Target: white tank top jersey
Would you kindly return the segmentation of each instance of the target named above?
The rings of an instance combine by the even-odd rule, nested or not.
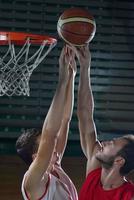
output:
[[[49,178],[44,190],[44,194],[38,199],[36,200],[78,200],[77,192],[75,187],[71,180],[63,170],[60,166],[56,165],[55,164],[54,169],[55,173],[59,176],[58,177],[53,175],[54,174],[49,174]],[[22,193],[24,200],[30,200],[30,199],[27,194],[24,187],[24,183],[26,175],[25,173],[22,183]]]

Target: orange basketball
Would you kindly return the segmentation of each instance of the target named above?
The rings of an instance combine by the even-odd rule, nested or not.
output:
[[[93,16],[87,10],[79,8],[71,8],[69,9],[64,11],[62,15],[60,17],[57,24],[57,30],[60,37],[67,43],[68,43],[72,44],[76,46],[80,46],[84,45],[92,40],[95,34],[96,30],[96,24]]]

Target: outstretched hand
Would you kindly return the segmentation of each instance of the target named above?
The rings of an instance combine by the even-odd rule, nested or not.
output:
[[[73,75],[75,78],[75,76],[77,72],[77,67],[75,59],[75,55],[76,56],[74,51],[71,49],[69,45],[67,45],[68,48],[70,52],[71,56],[70,57],[69,70],[70,75]]]
[[[89,50],[89,45],[87,44],[84,46],[79,47],[71,46],[71,48],[75,53],[77,57],[80,64],[80,66],[85,67],[89,67],[91,62],[91,54]]]
[[[69,73],[70,69],[70,66],[72,70],[74,75],[76,74],[76,70],[75,55],[74,51],[67,45],[65,46],[64,46],[61,52],[61,54],[59,60],[59,75],[60,81],[62,81],[66,83],[67,83],[69,77],[70,71]]]

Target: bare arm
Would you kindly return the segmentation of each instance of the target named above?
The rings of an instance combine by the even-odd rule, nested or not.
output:
[[[64,153],[64,151],[66,147],[68,135],[70,123],[72,116],[73,107],[74,103],[74,84],[76,72],[76,64],[74,56],[74,54],[70,63],[69,72],[69,79],[66,91],[66,97],[64,111],[62,123],[60,128],[59,135],[57,140],[56,151],[58,154],[60,158],[60,162]],[[70,53],[73,54],[73,52]]]
[[[41,138],[36,158],[35,159],[29,168],[25,184],[26,189],[29,193],[31,198],[35,199],[37,193],[37,198],[39,195],[40,187],[42,178],[48,167],[54,150],[56,144],[57,138],[61,123],[63,115],[63,112],[65,100],[65,94],[68,77],[68,72],[69,58],[66,53],[65,48],[64,48],[61,54],[59,64],[59,82],[52,102],[45,120],[43,125]],[[47,179],[43,181],[46,183]]]
[[[80,65],[80,77],[78,91],[78,104],[77,111],[79,123],[80,137],[80,138],[82,149],[84,153],[87,158],[87,173],[93,169],[97,168],[99,165],[98,161],[94,158],[94,154],[96,150],[96,148],[99,148],[99,143],[97,139],[96,129],[93,118],[94,103],[93,98],[91,87],[90,72],[91,56],[89,51],[88,46],[85,46],[78,49],[77,48],[76,54],[78,58]]]

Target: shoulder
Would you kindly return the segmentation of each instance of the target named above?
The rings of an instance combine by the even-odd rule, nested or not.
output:
[[[124,195],[126,195],[127,199],[134,200],[134,185],[132,183],[128,182],[125,184],[124,191]]]
[[[81,188],[80,192],[80,196],[82,197],[81,199],[83,199],[84,196],[85,199],[86,194],[87,196],[90,191],[94,191],[95,189],[98,185],[99,183],[100,185],[101,172],[101,168],[96,168],[98,169],[95,169],[89,172]]]
[[[28,200],[28,196],[25,188],[25,181],[27,172],[26,172],[23,177],[21,188],[21,190],[24,200]]]
[[[101,174],[101,169],[102,171],[101,167],[94,169],[90,171],[87,175],[87,177],[92,176],[100,176]]]
[[[126,185],[127,185],[128,192],[129,191],[131,191],[134,195],[134,184],[128,181]]]
[[[97,168],[93,170],[88,173],[84,183],[86,184],[84,185],[88,184],[87,185],[91,183],[98,183],[100,181],[101,175],[101,168]]]
[[[28,171],[24,174],[24,175],[21,188],[22,193],[23,197],[25,200],[29,200],[33,195],[38,198],[41,199],[46,196],[50,186],[51,182],[51,176],[49,174],[45,174],[45,182],[43,176],[42,179],[38,187],[35,188],[37,189],[31,192],[33,193],[29,192],[28,191],[26,188],[25,182],[27,177]],[[47,180],[46,182],[46,178],[47,176]]]

